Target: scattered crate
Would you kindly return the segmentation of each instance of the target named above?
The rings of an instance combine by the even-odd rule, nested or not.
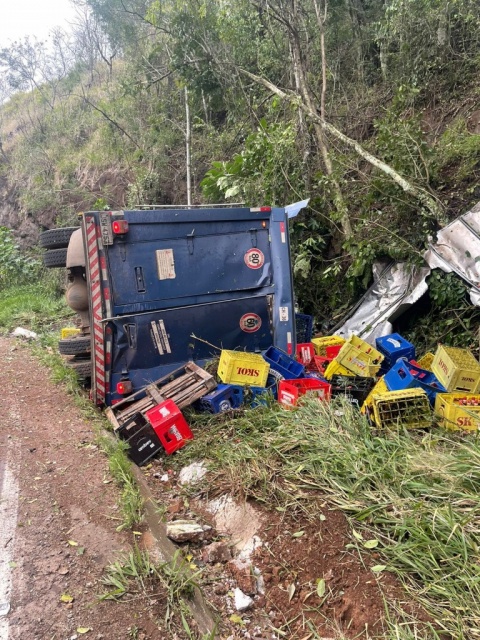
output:
[[[219,384],[215,390],[204,396],[197,402],[199,410],[215,414],[227,411],[240,407],[243,401],[244,392],[243,387],[235,385],[225,384]]]
[[[370,420],[374,421],[373,404],[373,397],[374,395],[378,396],[389,392],[389,390],[385,382],[384,377],[381,377],[376,383],[369,393],[361,407],[360,412],[364,415],[368,416]]]
[[[265,386],[269,371],[269,365],[260,354],[249,353],[245,352],[228,350],[222,350],[220,360],[218,367],[218,377],[225,383],[240,385],[244,385]]]
[[[316,354],[320,356],[327,356],[327,347],[338,346],[342,346],[346,342],[344,338],[336,335],[326,336],[317,338],[313,338],[311,341],[315,348]]]
[[[301,379],[294,379],[284,380],[279,383],[278,395],[278,399],[281,404],[288,407],[296,406],[300,397],[305,395],[315,397],[322,401],[330,399],[331,393],[331,385],[323,381],[310,378],[305,378]]]
[[[62,328],[61,331],[61,338],[62,340],[67,339],[80,335],[81,331],[79,328],[72,327],[68,327],[66,328]]]
[[[267,349],[263,356],[265,360],[269,365],[271,370],[275,371],[285,379],[297,379],[303,377],[305,372],[305,367],[280,349],[272,346]]]
[[[180,410],[172,400],[167,400],[162,403],[145,412],[145,416],[155,432],[168,455],[173,453],[184,446],[188,440],[193,439],[193,434]]]
[[[351,403],[359,408],[362,406],[372,389],[375,385],[376,381],[374,378],[370,378],[358,376],[349,376],[335,375],[330,378],[330,380],[332,387],[332,396],[337,396],[341,395],[346,397]]]
[[[432,423],[432,417],[430,405],[427,395],[423,389],[412,389],[401,391],[391,391],[378,395],[374,394],[372,399],[375,425],[379,428],[395,428],[404,427],[409,429],[416,428],[424,428],[429,427]]]
[[[179,409],[186,407],[205,395],[217,386],[215,378],[193,362],[189,362],[171,373],[129,396],[120,402],[106,409],[106,416],[116,430],[133,415],[138,413],[143,414],[150,409],[168,399],[173,400]]]
[[[385,375],[384,379],[388,389],[392,391],[413,388],[423,388],[427,394],[432,405],[434,404],[437,393],[442,393],[447,390],[442,386],[433,373],[422,369],[410,362],[403,360],[399,360],[394,365]]]
[[[370,377],[375,377],[379,370],[384,357],[383,355],[368,343],[357,336],[353,335],[344,344],[336,358],[337,361],[346,368],[350,370],[356,375]]]
[[[406,340],[399,333],[393,333],[376,339],[376,347],[378,351],[384,355],[384,361],[382,362],[381,371],[384,373],[388,371],[399,359],[411,360],[415,358],[415,349],[414,345]]]
[[[138,466],[141,466],[162,450],[162,445],[152,426],[149,423],[143,414],[137,412],[132,415],[120,425],[116,428],[116,435],[121,439],[127,442],[129,446],[128,455]]]
[[[449,393],[457,390],[469,393],[475,393],[480,390],[480,364],[475,358],[470,350],[439,345],[432,363],[432,370],[440,382]]]
[[[356,375],[351,371],[342,365],[334,358],[327,367],[324,372],[324,376],[328,381],[335,375],[350,376],[352,377]]]
[[[480,429],[480,395],[459,393],[445,393],[437,395],[436,399],[434,412],[439,425],[447,429],[458,430],[476,431]]]
[[[434,353],[428,352],[427,353],[417,360],[416,364],[421,368],[428,371],[432,371],[432,365],[434,357]]]
[[[311,363],[315,355],[315,349],[313,343],[298,343],[296,349],[296,359],[304,365],[308,367]]]
[[[313,318],[311,315],[296,313],[295,316],[296,338],[296,343],[310,343],[312,338],[313,324]]]

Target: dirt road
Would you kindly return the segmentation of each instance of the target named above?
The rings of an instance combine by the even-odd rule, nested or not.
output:
[[[26,347],[10,339],[0,338],[0,387],[2,391],[2,405],[0,415],[0,640],[69,640],[73,638],[111,639],[136,638],[160,639],[173,637],[161,630],[161,605],[155,598],[97,602],[105,566],[117,557],[119,552],[131,549],[132,533],[115,531],[120,522],[117,509],[118,490],[108,476],[106,458],[95,445],[93,432],[64,390],[50,382],[49,374],[30,354]],[[62,596],[72,596],[72,603],[62,601]]]

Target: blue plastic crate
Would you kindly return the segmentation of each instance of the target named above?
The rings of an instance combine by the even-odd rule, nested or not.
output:
[[[270,370],[275,371],[286,379],[296,379],[304,377],[305,371],[305,367],[280,349],[272,346],[263,354],[264,360],[270,364]]]
[[[400,359],[408,360],[415,359],[415,346],[397,333],[393,333],[376,339],[376,347],[379,352],[383,354],[385,358],[382,364],[381,371],[382,373],[386,372]]]
[[[295,316],[296,338],[296,343],[307,343],[311,342],[313,329],[313,316],[305,314],[296,313]]]
[[[437,379],[433,373],[420,368],[413,364],[404,360],[398,360],[393,366],[385,375],[384,380],[387,386],[390,391],[402,390],[412,388],[421,388],[426,392],[431,404],[434,404],[437,393],[446,393],[445,389]]]
[[[241,386],[225,384],[219,384],[215,390],[204,396],[198,401],[197,408],[201,411],[212,413],[214,414],[232,410],[239,407],[243,401],[243,389]]]

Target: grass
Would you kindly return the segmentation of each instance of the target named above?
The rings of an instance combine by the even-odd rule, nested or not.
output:
[[[197,422],[196,439],[177,455],[178,464],[200,459],[208,460],[214,483],[219,482],[227,489],[262,501],[271,508],[297,510],[306,518],[317,518],[318,493],[329,494],[329,500],[348,515],[356,528],[365,527],[365,539],[375,537],[380,541],[375,553],[382,553],[386,570],[398,574],[411,594],[437,621],[436,631],[431,627],[419,635],[414,622],[391,623],[393,638],[426,637],[453,637],[457,640],[473,640],[480,637],[480,443],[474,435],[464,437],[433,428],[429,433],[401,430],[385,433],[374,431],[360,414],[347,405],[330,405],[309,401],[295,412],[278,409],[246,411],[234,420],[209,416],[190,417]],[[364,552],[362,541],[355,539],[355,545]]]

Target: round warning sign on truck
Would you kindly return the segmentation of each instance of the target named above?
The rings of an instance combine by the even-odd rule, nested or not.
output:
[[[257,314],[253,313],[248,313],[243,315],[240,319],[240,327],[243,331],[247,333],[251,333],[255,332],[259,330],[262,324],[261,318]]]
[[[259,269],[264,265],[265,259],[263,252],[260,249],[252,248],[247,250],[244,257],[245,264],[252,269]]]

